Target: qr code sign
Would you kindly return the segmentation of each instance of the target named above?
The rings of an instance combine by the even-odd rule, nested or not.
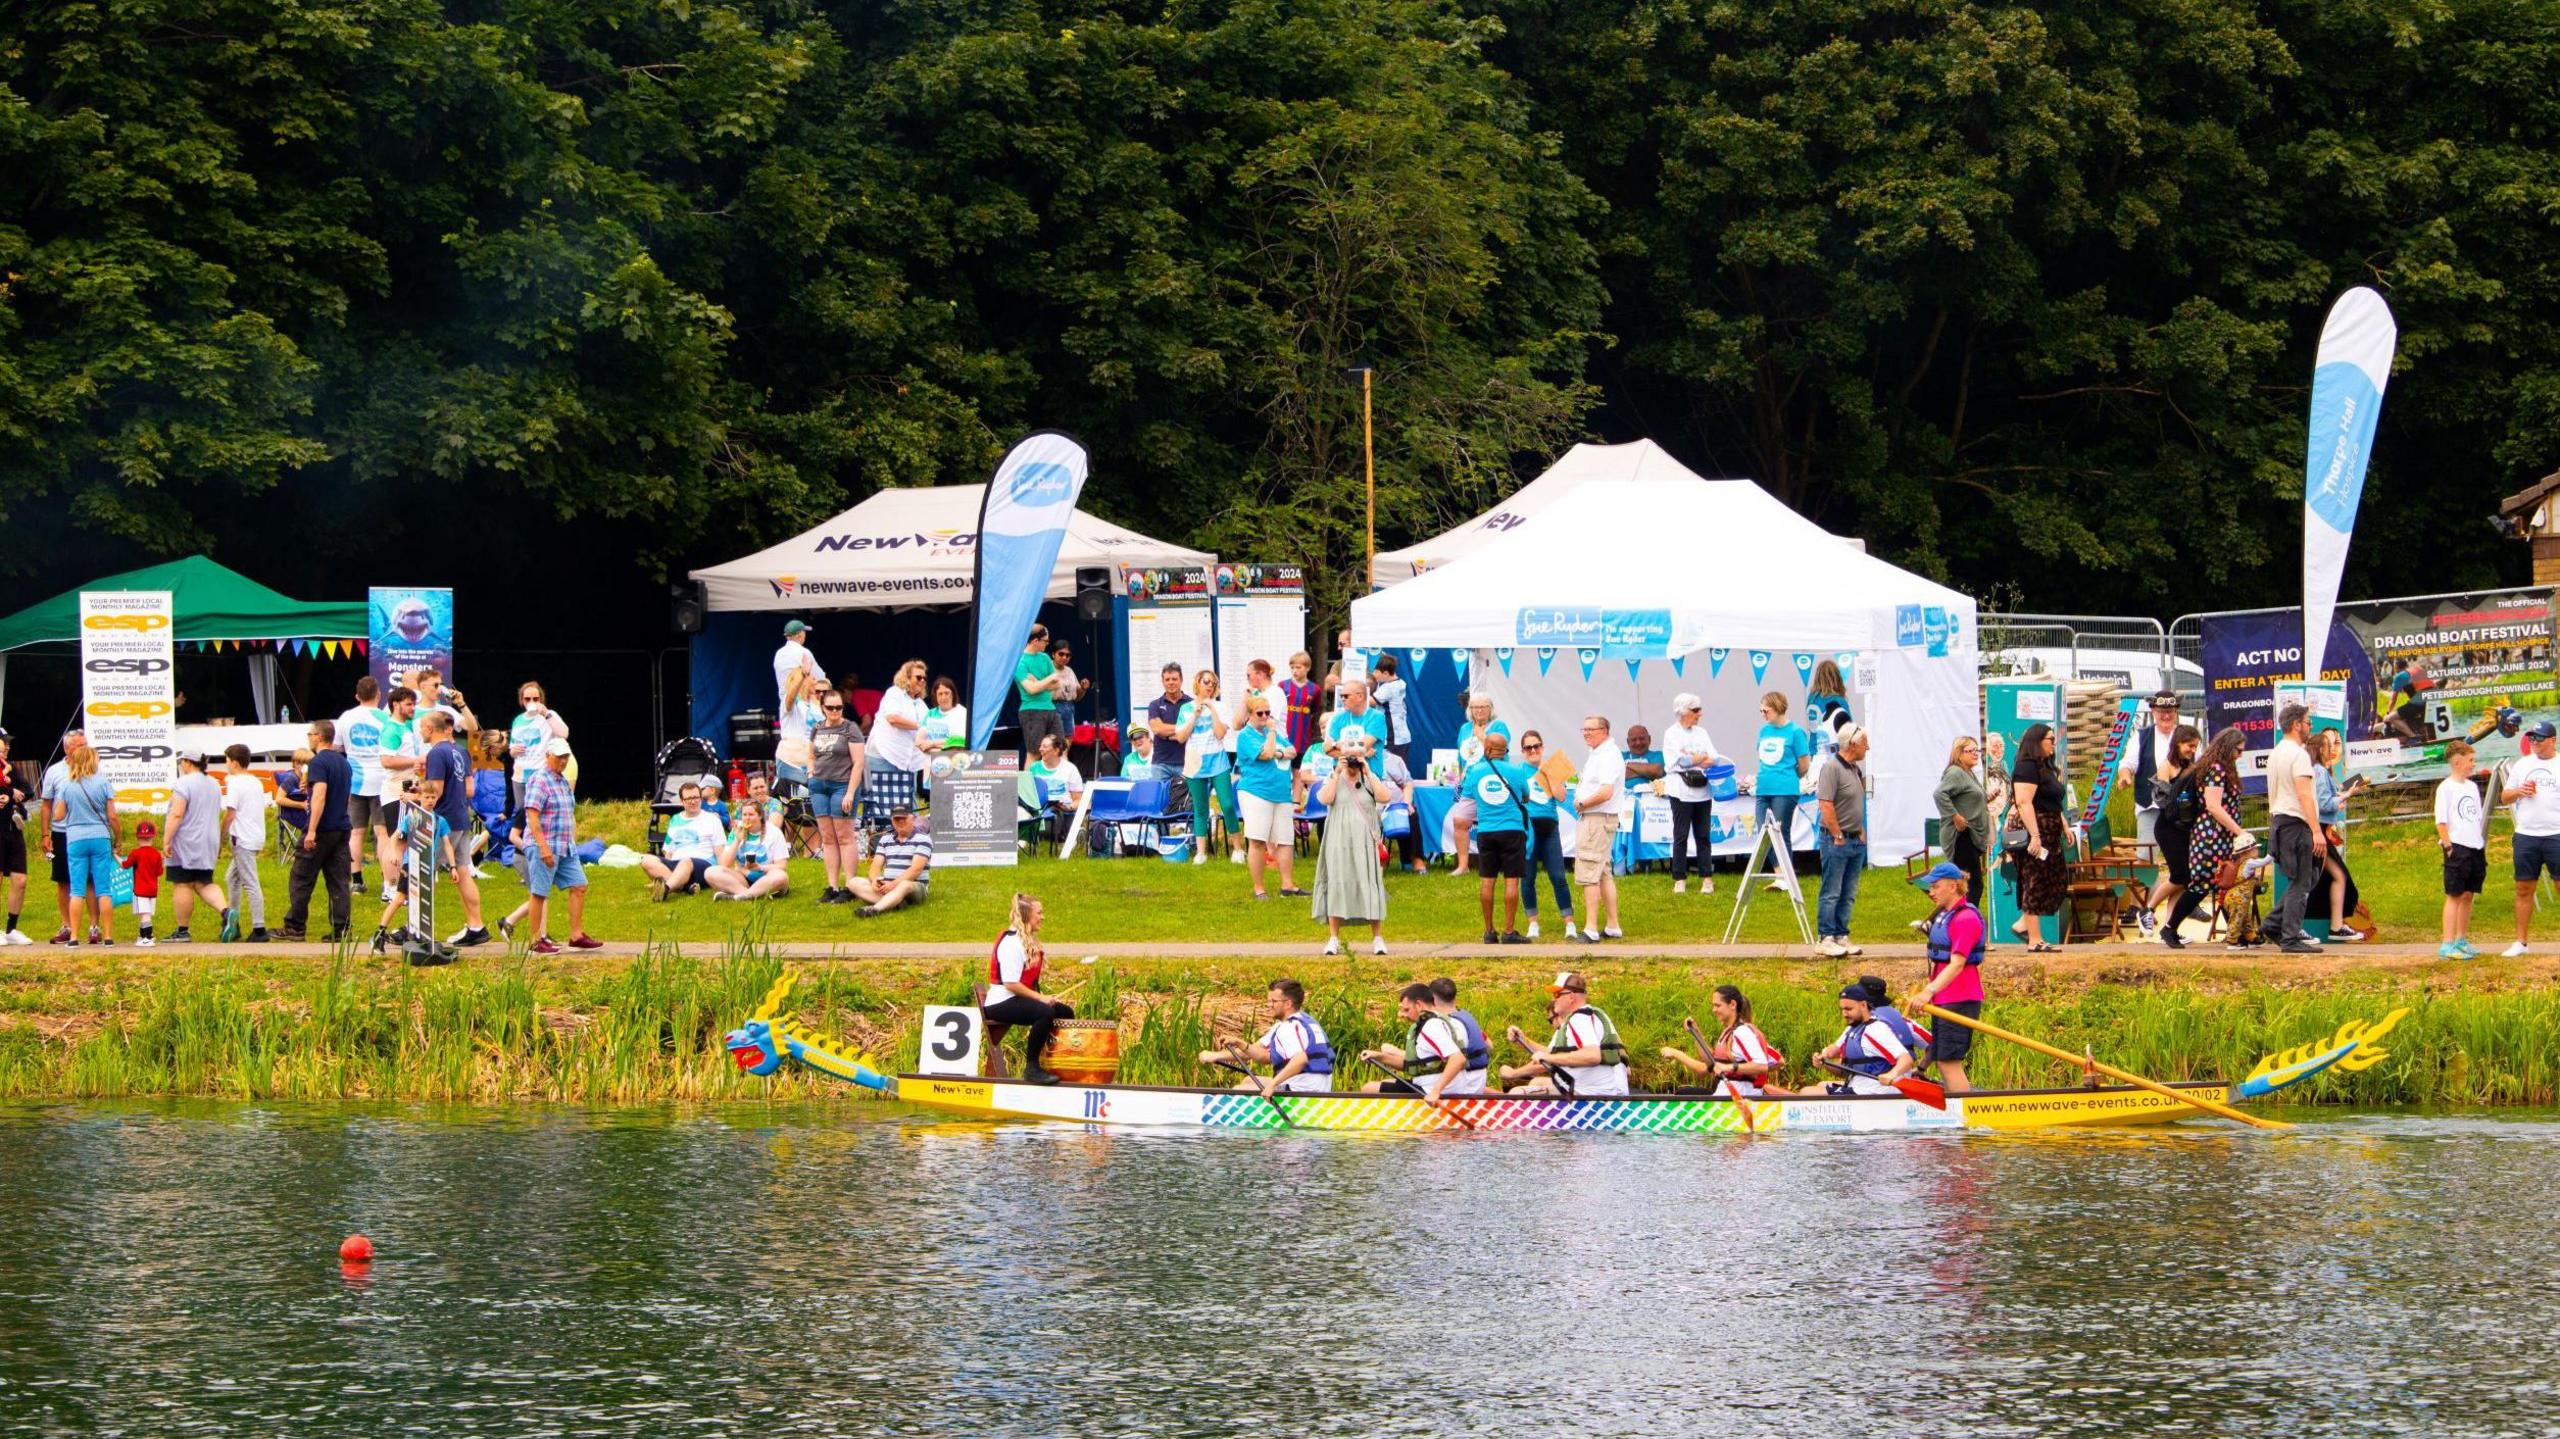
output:
[[[984,788],[966,788],[951,796],[953,821],[955,828],[963,830],[984,830],[994,827],[996,822],[992,792]]]

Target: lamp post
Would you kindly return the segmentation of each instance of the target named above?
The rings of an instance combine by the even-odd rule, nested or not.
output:
[[[1364,479],[1366,501],[1366,532],[1364,556],[1364,577],[1374,591],[1375,525],[1376,518],[1373,411],[1374,368],[1365,365],[1345,369],[1345,377],[1356,376],[1362,384],[1363,418]]]

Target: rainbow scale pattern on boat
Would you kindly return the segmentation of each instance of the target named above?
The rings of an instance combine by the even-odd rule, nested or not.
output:
[[[1744,1126],[1734,1104],[1697,1098],[1581,1100],[1563,1098],[1531,1100],[1468,1096],[1452,1097],[1436,1109],[1418,1100],[1296,1094],[1271,1102],[1249,1093],[1203,1096],[1201,1123],[1207,1126],[1273,1130],[1287,1128],[1405,1132],[1475,1128],[1491,1130],[1612,1131],[1667,1133],[1744,1133]],[[1763,1102],[1753,1107],[1754,1128],[1765,1132],[1783,1124],[1783,1105]],[[1272,1107],[1285,1106],[1286,1120]]]

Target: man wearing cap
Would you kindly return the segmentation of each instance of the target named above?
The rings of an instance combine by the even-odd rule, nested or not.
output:
[[[566,737],[553,736],[542,744],[543,767],[529,775],[521,800],[533,852],[527,861],[528,898],[526,920],[535,937],[528,950],[536,954],[558,954],[564,947],[550,939],[545,928],[550,897],[555,891],[567,894],[568,925],[573,935],[565,947],[586,950],[603,947],[582,928],[587,882],[575,847],[574,796],[564,774],[574,754]]]
[[[1913,1072],[1918,1067],[1913,1051],[1889,1026],[1875,1016],[1869,991],[1861,983],[1852,982],[1839,991],[1839,1006],[1844,1025],[1844,1034],[1816,1056],[1817,1061],[1832,1060],[1853,1074],[1845,1081],[1817,1083],[1797,1092],[1807,1096],[1835,1096],[1851,1094],[1895,1094],[1892,1082]]]
[[[2279,739],[2270,756],[2267,772],[2267,798],[2270,817],[2270,850],[2289,887],[2271,915],[2269,928],[2283,953],[2319,953],[2320,945],[2302,927],[2312,884],[2318,879],[2326,854],[2325,838],[2318,824],[2313,761],[2309,755],[2310,710],[2302,703],[2288,703],[2278,711]],[[2531,882],[2525,882],[2528,917]],[[2520,851],[2518,876],[2525,874]]]
[[[808,675],[810,690],[825,683],[826,676],[804,641],[811,627],[796,618],[786,622],[783,631],[784,640],[773,656],[772,668],[776,683],[778,707],[789,693],[789,679],[796,671]]]
[[[1683,692],[1672,701],[1674,721],[1662,738],[1662,751],[1668,766],[1667,794],[1671,819],[1670,854],[1674,894],[1685,893],[1687,872],[1693,861],[1699,875],[1699,893],[1710,895],[1716,892],[1712,868],[1712,800],[1707,769],[1722,760],[1703,724],[1703,704],[1698,694]],[[1631,756],[1628,774],[1636,774]]]
[[[1979,970],[1985,955],[1985,926],[1982,915],[1967,897],[1968,874],[1954,863],[1940,862],[1913,881],[1925,888],[1935,907],[1927,928],[1929,979],[1911,997],[1907,1010],[1922,1015],[1932,1003],[1969,1018],[1979,1019],[1984,999]],[[1939,1066],[1944,1086],[1952,1092],[1971,1088],[1963,1065],[1974,1031],[1961,1024],[1941,1023],[1932,1027],[1929,1056]]]
[[[2153,783],[2173,765],[2174,736],[2180,719],[2181,699],[2173,690],[2162,689],[2149,699],[2152,726],[2142,731],[2120,759],[2120,775],[2130,773],[2136,810],[2136,835],[2140,844],[2156,844],[2156,827],[2159,811]]]
[[[350,864],[352,764],[339,744],[334,720],[313,720],[306,734],[312,757],[305,768],[307,820],[292,854],[288,882],[288,901],[280,936],[290,943],[304,940],[315,879],[325,885],[331,925],[328,942],[337,943],[350,937],[352,872]]]
[[[10,738],[6,729],[0,729],[0,880],[5,880],[8,892],[5,928],[0,926],[0,944],[27,945],[33,941],[18,929],[27,881],[28,869],[24,830],[29,817],[26,808],[30,795],[15,785],[14,772],[9,763]]]
[[[214,881],[214,869],[220,858],[223,792],[206,773],[202,753],[182,749],[167,816],[167,863],[165,875],[173,887],[174,927],[165,941],[173,945],[193,942],[189,919],[199,896],[221,916],[220,938],[227,943],[239,937],[237,914],[222,886]]]
[[[2538,878],[2547,871],[2560,881],[2560,762],[2555,762],[2555,753],[2560,751],[2560,727],[2542,719],[2524,730],[2525,754],[2508,766],[2502,796],[2510,806],[2513,820],[2513,871],[2516,884],[2516,941],[2502,953],[2509,958],[2526,955]]]
[[[913,807],[901,804],[891,810],[889,834],[874,842],[867,875],[849,880],[851,894],[864,905],[856,911],[859,918],[878,917],[909,903],[920,903],[928,898],[933,842],[929,830],[919,825]]]
[[[1629,1094],[1628,1075],[1624,1047],[1612,1020],[1588,1000],[1586,978],[1576,971],[1560,972],[1549,985],[1551,1021],[1557,1026],[1548,1045],[1532,1044],[1515,1025],[1508,1028],[1508,1037],[1532,1055],[1529,1064],[1504,1067],[1500,1074],[1507,1084],[1517,1082],[1518,1092],[1541,1093],[1568,1092],[1581,1098]]]

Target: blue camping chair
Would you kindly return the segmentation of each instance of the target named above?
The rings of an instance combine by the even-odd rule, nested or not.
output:
[[[1135,827],[1135,843],[1152,850],[1167,831],[1170,788],[1162,778],[1097,779],[1088,785],[1088,828],[1092,837],[1091,852],[1098,856],[1116,854],[1119,842],[1128,842],[1131,827]]]

